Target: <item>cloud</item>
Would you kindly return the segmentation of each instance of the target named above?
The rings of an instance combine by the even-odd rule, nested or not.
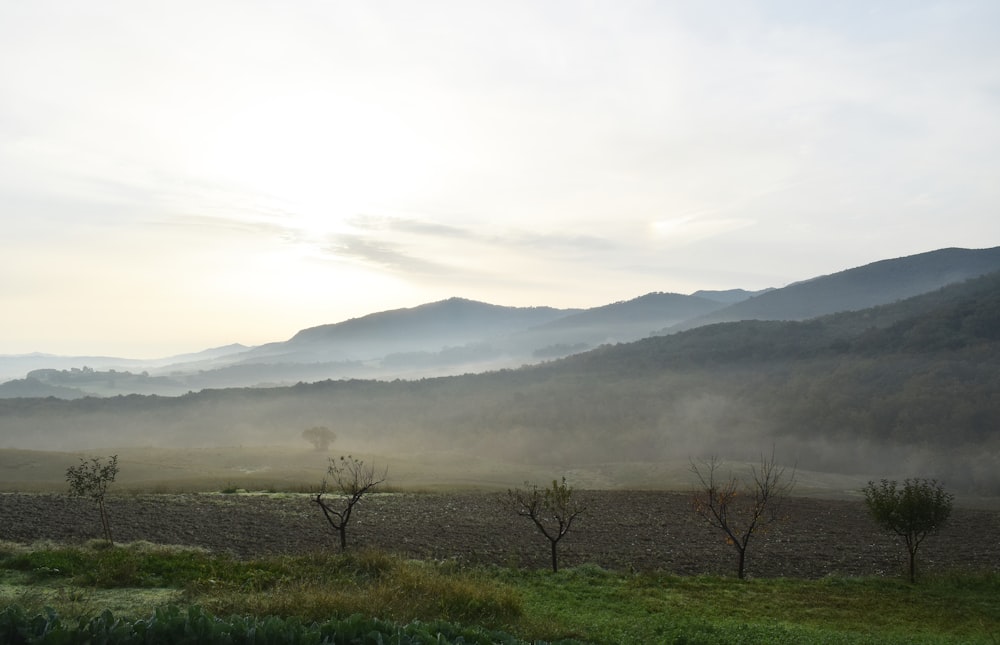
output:
[[[702,217],[696,214],[692,214],[654,220],[651,224],[654,238],[659,242],[669,245],[686,245],[705,240],[716,236],[735,231],[754,225],[755,221],[748,218],[734,218]]]
[[[269,238],[274,238],[289,242],[299,242],[303,240],[302,231],[297,228],[272,222],[244,217],[230,217],[219,215],[182,215],[172,215],[168,220],[160,220],[158,224],[187,230],[203,229],[244,233]]]
[[[408,233],[423,236],[458,239],[474,239],[478,237],[471,229],[431,221],[412,218],[366,215],[360,215],[350,219],[348,223],[359,229],[374,231],[382,230],[386,231]]]
[[[79,280],[78,293],[108,283],[106,275],[135,275],[137,260],[158,288],[188,297],[192,281],[207,292],[203,300],[252,311],[263,301],[281,302],[288,319],[340,317],[287,286],[294,281],[316,289],[335,283],[353,291],[336,305],[350,315],[465,289],[464,296],[498,301],[595,305],[652,290],[769,286],[940,246],[979,246],[1000,240],[998,183],[1000,52],[995,32],[1000,4],[987,0],[819,5],[771,0],[631,4],[411,2],[331,3],[306,0],[285,6],[259,0],[154,4],[101,0],[78,6],[66,0],[0,3],[0,73],[0,202],[6,208],[0,258],[22,275],[14,256]],[[28,330],[45,303],[18,292],[17,325]],[[109,319],[126,319],[136,308],[124,302],[106,311]],[[198,273],[175,273],[197,257]],[[14,338],[13,322],[0,335]]]
[[[442,242],[457,240],[503,250],[512,254],[528,252],[565,250],[580,251],[608,251],[618,248],[616,244],[607,238],[595,235],[536,232],[522,228],[503,227],[500,231],[488,225],[462,226],[440,223],[429,219],[363,216],[349,220],[352,225],[362,230],[391,235],[403,234],[424,242],[435,240]],[[477,222],[482,218],[470,217],[470,221]]]
[[[372,265],[408,276],[420,275],[425,276],[441,276],[454,272],[455,268],[406,253],[400,246],[361,235],[342,235],[333,236],[325,248],[327,252],[335,257],[349,259]]]

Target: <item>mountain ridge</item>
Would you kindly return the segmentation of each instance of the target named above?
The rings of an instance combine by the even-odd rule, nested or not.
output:
[[[335,378],[412,379],[515,367],[579,353],[606,344],[625,343],[656,335],[667,335],[704,325],[737,320],[802,320],[843,310],[855,310],[891,302],[907,294],[930,291],[950,281],[970,277],[990,269],[1000,269],[1000,246],[986,249],[944,249],[880,261],[793,283],[785,287],[752,292],[739,289],[681,294],[660,291],[588,309],[558,309],[550,307],[509,307],[456,297],[407,308],[395,309],[302,329],[288,339],[249,348],[236,344],[156,361],[106,358],[89,362],[48,356],[0,360],[0,365],[31,366],[11,375],[18,377],[41,368],[81,369],[85,366],[107,373],[103,378],[77,374],[79,396],[148,393],[175,395],[204,388],[268,386]],[[74,383],[73,373],[51,377],[48,390],[36,379],[37,396],[69,396]],[[24,396],[31,392],[31,383],[17,383],[5,388],[0,383],[0,396]],[[121,376],[120,371],[149,373],[149,378]]]
[[[675,334],[596,348],[573,356],[514,369],[406,381],[328,380],[269,388],[207,389],[177,397],[143,396],[79,399],[0,399],[0,418],[8,448],[37,449],[59,444],[62,450],[139,446],[181,447],[300,444],[302,428],[330,426],[349,450],[411,456],[430,451],[544,465],[556,471],[584,464],[646,462],[719,454],[728,459],[751,460],[773,445],[782,461],[816,471],[856,475],[938,477],[963,490],[1000,495],[1000,454],[996,450],[1000,408],[1000,271],[897,302],[803,321],[746,321],[713,324]]]
[[[877,261],[857,267],[796,282],[779,289],[772,289],[719,310],[672,327],[667,331],[674,332],[706,324],[744,320],[803,320],[842,311],[863,309],[910,297],[1000,269],[1000,247],[969,249],[949,247],[919,254]]]

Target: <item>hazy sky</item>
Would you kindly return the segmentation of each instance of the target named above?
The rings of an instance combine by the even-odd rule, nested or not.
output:
[[[457,296],[506,305],[595,306],[656,291],[775,286],[883,259],[952,246],[983,248],[1000,244],[1000,2],[989,0],[647,2],[202,0],[141,1],[0,0],[0,354],[41,352],[155,357],[236,342],[253,344],[286,339],[301,328]]]

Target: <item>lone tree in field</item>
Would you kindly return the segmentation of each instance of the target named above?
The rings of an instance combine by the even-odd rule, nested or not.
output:
[[[738,553],[737,575],[739,579],[746,579],[746,557],[751,539],[757,532],[763,532],[772,524],[782,519],[780,512],[781,503],[794,486],[794,471],[786,476],[784,467],[777,466],[773,452],[769,458],[762,455],[759,467],[751,467],[751,479],[742,482],[733,474],[720,478],[720,463],[715,456],[700,464],[692,463],[690,468],[697,479],[698,487],[693,495],[692,504],[694,511],[711,525],[724,533],[728,544],[732,545]]]
[[[540,489],[536,485],[524,484],[530,488],[508,490],[507,498],[510,505],[517,514],[529,518],[543,535],[549,540],[551,548],[551,564],[553,572],[558,572],[557,544],[567,534],[576,518],[586,510],[573,497],[573,489],[567,484],[564,476],[561,481],[553,480],[550,488]]]
[[[73,495],[88,497],[95,501],[98,507],[104,536],[108,543],[113,545],[112,534],[104,500],[109,485],[113,483],[118,472],[117,455],[111,455],[106,462],[102,458],[95,457],[88,460],[81,458],[79,465],[69,467],[66,472],[66,478]]]
[[[330,444],[335,440],[336,435],[333,431],[326,427],[320,426],[305,429],[302,433],[302,437],[311,443],[317,452],[326,452],[329,448]]]
[[[927,536],[942,527],[950,517],[954,495],[944,491],[943,485],[934,480],[916,479],[906,479],[901,489],[894,481],[883,479],[878,486],[870,481],[864,490],[866,504],[874,521],[883,528],[904,538],[909,557],[909,582],[916,582],[916,554],[920,545]]]
[[[330,458],[327,473],[333,484],[332,494],[338,496],[334,498],[323,497],[328,494],[328,479],[324,478],[320,490],[315,496],[314,500],[321,508],[328,522],[339,534],[341,552],[347,549],[346,529],[354,508],[363,496],[385,480],[387,476],[387,468],[377,474],[374,465],[366,465],[363,461],[348,455],[336,459]]]

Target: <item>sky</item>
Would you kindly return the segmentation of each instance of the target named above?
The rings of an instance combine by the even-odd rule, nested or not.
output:
[[[253,345],[288,339],[299,329],[456,296],[508,306],[592,307],[657,291],[775,287],[884,259],[949,247],[982,248],[1000,245],[1000,4],[994,0],[813,2],[806,0],[655,2],[523,1],[147,0],[0,0],[0,354],[46,353],[154,358],[235,343]]]

